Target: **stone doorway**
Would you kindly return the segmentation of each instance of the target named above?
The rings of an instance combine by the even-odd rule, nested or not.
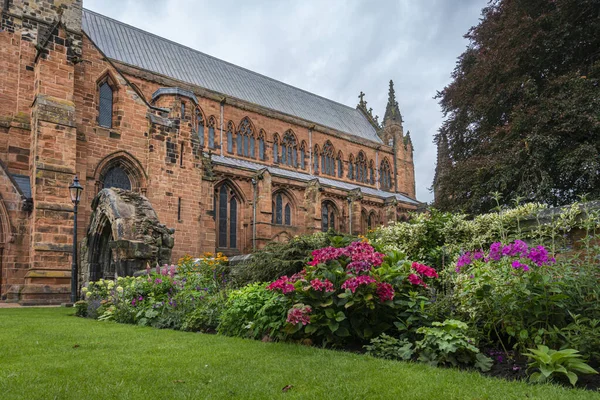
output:
[[[113,279],[117,276],[131,276],[137,271],[145,269],[148,263],[153,267],[157,264],[171,263],[171,253],[174,243],[173,230],[160,223],[156,214],[150,203],[144,196],[131,191],[115,188],[101,190],[92,203],[92,213],[86,236],[82,244],[80,281],[85,282],[101,279]]]

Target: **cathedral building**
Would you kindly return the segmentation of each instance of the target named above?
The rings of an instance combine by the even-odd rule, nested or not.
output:
[[[408,211],[416,209],[413,148],[409,132],[405,132],[392,81],[383,121],[372,115],[361,91],[357,107],[346,106],[218,59],[83,8],[82,0],[2,0],[0,39],[0,299],[28,304],[53,303],[69,300],[74,209],[67,189],[76,175],[84,188],[78,214],[78,237],[82,247],[78,263],[96,265],[94,243],[103,243],[110,264],[125,236],[137,237],[139,242],[130,253],[143,252],[145,236],[139,225],[126,225],[93,215],[104,192],[108,210],[115,215],[155,216],[174,236],[167,256],[174,262],[183,255],[219,251],[229,255],[245,254],[272,241],[284,241],[296,235],[332,229],[355,234],[405,218]],[[115,196],[127,200],[127,192],[143,202],[131,209],[110,199]],[[107,275],[93,267],[79,280],[94,279]]]

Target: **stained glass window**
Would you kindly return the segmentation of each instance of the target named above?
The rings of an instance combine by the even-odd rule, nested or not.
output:
[[[217,226],[218,230],[218,248],[237,248],[237,211],[238,201],[233,191],[226,183],[218,189],[218,192],[215,196],[215,201],[218,196],[218,203],[217,216],[218,222]]]

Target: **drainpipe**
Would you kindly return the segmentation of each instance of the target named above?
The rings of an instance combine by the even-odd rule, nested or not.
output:
[[[308,132],[309,134],[309,174],[312,175],[313,173],[313,163],[312,144],[312,130],[314,125],[310,127]]]
[[[252,243],[253,251],[256,251],[256,224],[257,202],[257,180],[256,178],[252,178],[253,194],[253,215],[252,236]]]
[[[226,97],[223,97],[220,102],[220,155],[223,156],[223,133],[224,113],[224,105],[226,101]]]
[[[380,182],[379,178],[380,174],[378,158],[378,149],[376,149],[376,154],[375,152],[376,157],[375,168],[376,174],[375,179],[376,183],[376,187],[379,191],[380,187]]]
[[[351,197],[348,197],[347,200],[349,208],[349,234],[352,235],[352,201]]]

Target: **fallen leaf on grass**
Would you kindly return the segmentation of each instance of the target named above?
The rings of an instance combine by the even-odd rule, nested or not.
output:
[[[290,390],[293,386],[294,385],[286,385],[286,386],[282,388],[282,392],[286,392]]]
[[[72,347],[74,348],[78,348],[81,346],[78,344],[76,344]]]
[[[185,381],[183,380],[174,380],[173,383],[185,383]]]

